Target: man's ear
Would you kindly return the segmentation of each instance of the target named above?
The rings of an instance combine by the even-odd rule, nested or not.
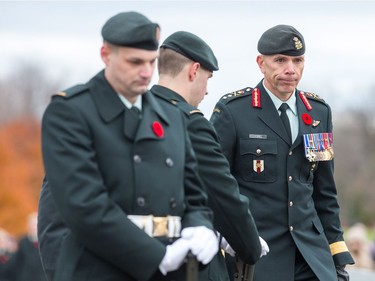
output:
[[[110,47],[106,44],[104,43],[101,48],[100,51],[100,55],[102,59],[102,60],[105,64],[106,65],[107,65],[109,60],[109,56],[111,52]]]
[[[195,79],[200,68],[201,67],[199,63],[198,62],[194,62],[190,65],[189,70],[189,78],[191,81],[195,80]]]
[[[264,59],[263,55],[258,55],[256,59],[256,61],[262,73],[264,74]]]

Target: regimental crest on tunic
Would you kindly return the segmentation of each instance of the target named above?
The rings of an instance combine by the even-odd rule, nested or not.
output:
[[[257,173],[259,174],[264,171],[264,160],[259,160],[260,159],[256,160],[253,160],[253,170]]]

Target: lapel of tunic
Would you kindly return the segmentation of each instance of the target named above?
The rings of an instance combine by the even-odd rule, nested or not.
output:
[[[165,138],[165,133],[161,136],[157,134],[158,127],[161,127],[164,133],[169,126],[171,121],[162,108],[151,92],[147,91],[143,96],[142,107],[142,118],[135,136],[135,143],[143,139],[154,139],[161,140]],[[169,105],[172,107],[174,105]]]
[[[98,74],[88,83],[90,90],[92,98],[97,108],[100,115],[104,122],[108,123],[124,112],[125,108],[124,104],[122,103],[117,94],[109,84],[104,76],[104,70]]]

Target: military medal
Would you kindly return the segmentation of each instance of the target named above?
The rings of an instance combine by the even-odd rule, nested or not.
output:
[[[259,174],[264,171],[264,160],[253,160],[253,169],[255,172]]]
[[[303,137],[304,142],[305,154],[306,158],[311,162],[320,161],[328,161],[333,159],[334,152],[333,149],[333,140],[332,133],[318,133],[314,134],[304,134]]]

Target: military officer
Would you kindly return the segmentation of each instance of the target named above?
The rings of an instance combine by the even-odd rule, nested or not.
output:
[[[260,234],[267,242],[270,248],[270,253],[258,262],[255,271],[255,281],[290,280],[348,280],[348,276],[344,268],[346,264],[352,264],[353,260],[345,244],[339,217],[339,206],[333,172],[333,157],[323,157],[327,151],[332,151],[332,114],[329,105],[317,95],[297,89],[304,67],[304,55],[306,47],[303,36],[294,27],[287,25],[277,25],[264,32],[258,42],[259,54],[256,61],[265,78],[255,88],[247,87],[225,95],[217,102],[210,120],[216,129],[224,153],[229,161],[232,172],[239,183],[240,191],[250,198],[250,207]],[[313,154],[319,154],[323,156],[313,159]]]
[[[103,43],[100,55],[106,67],[85,84],[75,86],[54,96],[44,114],[42,122],[42,152],[46,174],[39,207],[39,235],[42,260],[49,273],[49,279],[56,281],[91,280],[131,281],[140,280],[185,280],[185,267],[181,267],[188,252],[192,252],[202,264],[207,264],[218,251],[218,240],[212,225],[212,212],[207,206],[207,198],[197,171],[197,165],[181,112],[167,102],[158,101],[146,91],[152,75],[158,54],[159,26],[141,14],[134,12],[124,12],[116,15],[109,19],[102,28]],[[180,239],[182,229],[186,234]]]
[[[161,45],[158,62],[159,82],[151,88],[151,92],[156,96],[177,105],[184,114],[187,124],[188,131],[198,162],[199,172],[208,194],[208,202],[214,213],[214,227],[225,237],[224,244],[228,242],[227,246],[230,253],[236,252],[243,262],[253,264],[259,259],[262,251],[259,236],[252,216],[249,210],[248,198],[240,195],[238,185],[236,181],[230,172],[228,162],[222,152],[213,127],[197,107],[207,92],[207,82],[213,76],[213,72],[218,70],[218,62],[211,48],[199,37],[189,32],[179,31],[169,35]],[[227,280],[228,276],[222,254],[218,254],[215,261],[210,263],[210,268],[201,274],[209,274],[209,280]],[[263,254],[267,251],[266,243],[261,240],[264,245]]]

